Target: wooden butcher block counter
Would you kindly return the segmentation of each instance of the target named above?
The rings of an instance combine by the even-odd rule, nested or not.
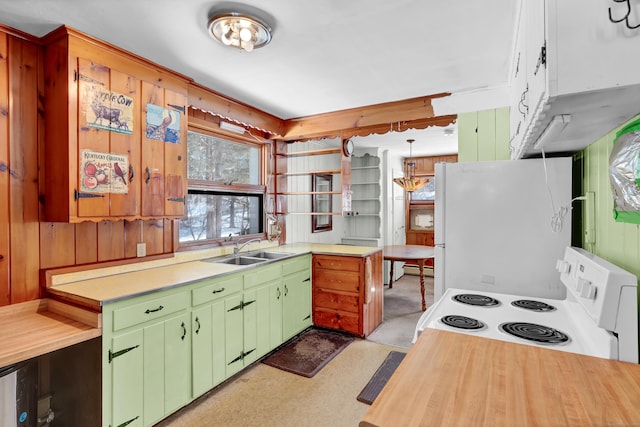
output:
[[[388,383],[360,422],[360,427],[461,426],[511,427],[516,426],[640,426],[640,365],[604,359],[432,329],[427,329],[420,336]]]

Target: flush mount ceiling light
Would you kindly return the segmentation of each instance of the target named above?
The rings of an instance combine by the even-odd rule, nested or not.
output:
[[[211,17],[208,23],[208,28],[211,35],[217,40],[225,45],[249,52],[254,49],[262,47],[269,43],[271,39],[271,28],[265,23],[257,18],[244,14],[232,12],[228,13],[217,14]]]
[[[427,182],[426,178],[420,177],[415,177],[415,171],[416,165],[412,158],[412,145],[411,145],[414,141],[414,139],[408,139],[407,141],[410,145],[410,154],[409,159],[405,160],[405,164],[404,177],[398,178],[394,178],[393,181],[397,184],[401,186],[406,192],[412,192],[417,190],[423,187]]]

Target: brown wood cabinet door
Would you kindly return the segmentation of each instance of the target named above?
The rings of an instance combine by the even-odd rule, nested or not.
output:
[[[173,123],[170,125],[173,132],[178,135],[173,135],[170,140],[165,143],[165,157],[164,161],[165,167],[165,201],[164,212],[166,216],[177,217],[181,217],[185,215],[185,198],[187,190],[187,182],[186,157],[187,125],[186,104],[187,100],[185,95],[169,90],[165,90],[166,109],[172,112],[173,119],[178,121],[177,125]]]
[[[157,117],[157,109],[163,109],[165,104],[163,87],[142,81],[142,115],[141,120],[142,142],[142,161],[141,165],[142,181],[141,187],[142,217],[160,217],[164,215],[164,201],[165,185],[164,176],[165,172],[164,165],[165,156],[164,149],[165,144],[162,130],[167,128],[168,124],[163,121],[156,123],[152,117]],[[171,119],[166,117],[167,122]]]
[[[9,267],[9,181],[10,176],[9,153],[9,137],[8,114],[0,114],[0,230],[0,306],[10,304]],[[5,33],[0,32],[0,111],[9,111],[7,55],[7,37]]]
[[[126,194],[115,193],[110,195],[110,216],[135,216],[140,214],[140,193],[141,189],[140,158],[141,142],[140,128],[134,124],[140,123],[141,110],[140,105],[140,80],[133,76],[111,69],[111,89],[113,93],[122,94],[131,98],[133,107],[132,112],[133,126],[130,133],[110,132],[110,153],[128,155],[129,167],[122,171],[124,176],[115,176],[111,178],[122,182],[127,185],[128,190]],[[122,125],[129,127],[126,123]]]
[[[140,164],[140,129],[133,126],[140,121],[140,81],[134,77],[82,58],[78,62],[78,159],[76,163],[78,167],[77,180],[71,180],[79,194],[77,201],[79,218],[134,217],[140,213],[138,197],[139,193],[139,179],[136,174]]]
[[[91,126],[105,120],[95,114],[93,109],[109,108],[110,104],[108,99],[104,100],[101,96],[109,91],[110,81],[110,71],[108,67],[80,58],[78,62],[78,96],[77,100],[78,128],[78,159],[72,164],[69,172],[73,178],[69,181],[77,192],[77,216],[82,217],[109,217],[109,195],[105,183],[99,182],[105,174],[105,166],[108,160],[87,160],[91,152],[109,153],[109,131]]]

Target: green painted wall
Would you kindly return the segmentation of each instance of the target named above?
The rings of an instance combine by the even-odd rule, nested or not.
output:
[[[598,140],[576,155],[574,166],[582,167],[582,194],[592,193],[593,199],[583,203],[582,223],[582,246],[587,250],[631,272],[640,278],[640,226],[635,224],[619,223],[614,221],[612,212],[613,202],[609,179],[609,158],[616,132],[626,124],[626,123]]]
[[[458,162],[466,162],[500,160],[506,160],[510,159],[509,144],[509,108],[501,108],[501,109],[478,111],[480,112],[463,113],[458,115]]]

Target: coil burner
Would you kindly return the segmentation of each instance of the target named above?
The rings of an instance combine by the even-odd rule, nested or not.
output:
[[[539,312],[549,312],[557,309],[553,306],[544,302],[533,300],[518,300],[510,302],[512,306],[528,310]]]
[[[469,330],[480,330],[485,328],[486,326],[483,322],[469,317],[458,315],[446,315],[440,319],[442,323],[449,326],[460,329]]]
[[[545,344],[561,344],[569,342],[569,337],[562,332],[550,327],[531,323],[521,322],[508,322],[500,325],[501,330],[511,335],[527,340]]]
[[[479,306],[487,306],[487,307],[500,305],[500,301],[494,298],[488,296],[475,294],[457,294],[452,297],[453,300],[462,303],[470,305]]]

